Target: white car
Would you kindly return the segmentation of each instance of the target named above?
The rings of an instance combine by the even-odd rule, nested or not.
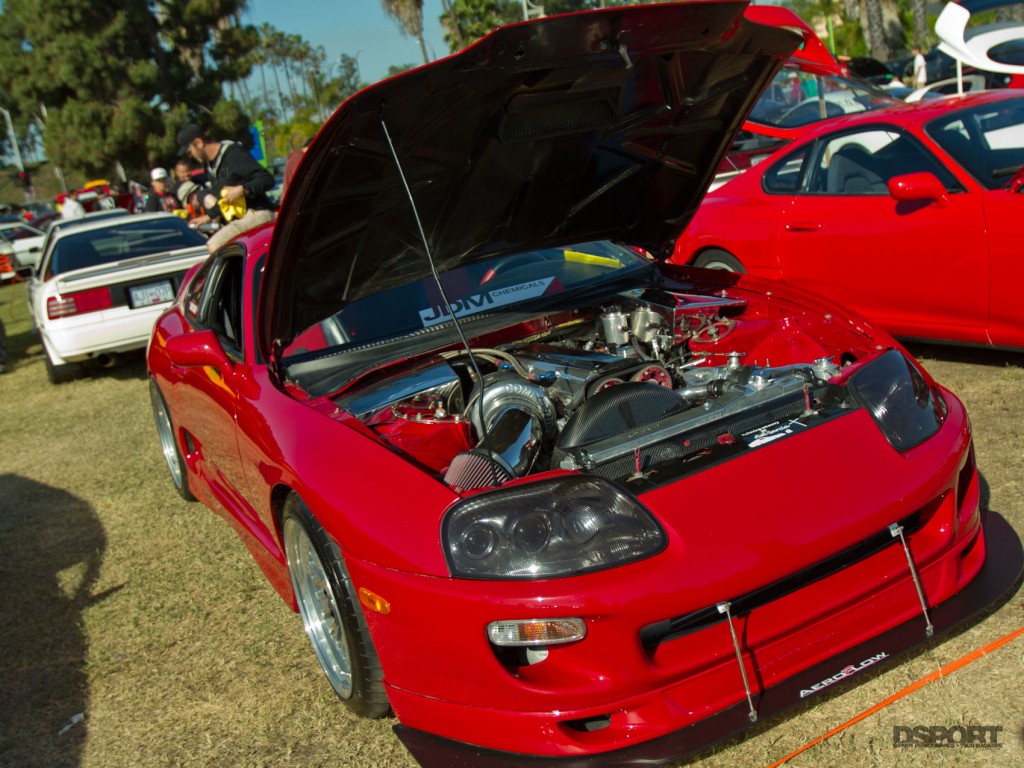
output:
[[[72,219],[57,218],[48,220],[40,226],[14,222],[2,226],[12,228],[9,234],[0,230],[0,253],[5,247],[4,240],[11,240],[6,246],[14,259],[14,267],[20,271],[27,268],[38,269],[42,254],[46,247],[46,238],[56,231],[68,226],[75,226],[98,219],[129,215],[129,211],[119,208],[86,213],[83,217]]]
[[[207,258],[206,239],[177,217],[163,212],[94,220],[59,229],[49,234],[39,268],[28,280],[30,311],[42,342],[50,382],[59,383],[76,377],[83,362],[146,347],[155,320],[173,299],[187,271]]]
[[[0,253],[9,253],[13,258],[13,267],[17,269],[38,263],[46,235],[43,231],[24,222],[14,221],[0,224]],[[0,273],[0,279],[5,280],[14,276],[14,272]]]

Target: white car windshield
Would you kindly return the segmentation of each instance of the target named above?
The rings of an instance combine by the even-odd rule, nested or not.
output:
[[[801,127],[833,117],[895,105],[901,102],[865,81],[811,74],[792,66],[788,66],[779,72],[754,106],[749,118],[751,122],[782,128],[792,128]]]
[[[25,238],[42,236],[41,232],[29,226],[16,224],[3,227],[0,231],[0,239],[9,242]]]
[[[175,217],[138,221],[121,221],[108,227],[68,233],[60,238],[54,245],[45,273],[47,278],[71,271],[134,258],[172,251],[185,248],[205,245],[205,237],[189,228],[186,222]]]

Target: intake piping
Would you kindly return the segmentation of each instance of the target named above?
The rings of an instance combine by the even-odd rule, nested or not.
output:
[[[453,459],[444,477],[445,483],[463,491],[496,486],[515,478],[525,476],[532,469],[542,444],[542,428],[540,422],[532,415],[520,407],[510,406],[500,412],[490,424],[485,439],[478,447],[457,454]]]

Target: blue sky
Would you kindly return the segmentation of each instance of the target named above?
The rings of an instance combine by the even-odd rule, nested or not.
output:
[[[342,53],[357,57],[363,82],[371,83],[384,77],[390,65],[422,64],[422,56],[417,39],[404,36],[398,24],[384,13],[378,0],[248,0],[249,11],[243,15],[243,20],[256,26],[267,23],[286,33],[299,34],[313,46],[324,46],[329,62],[336,62]],[[439,20],[442,10],[441,0],[424,0],[423,11],[427,49],[432,58],[440,58],[448,53]]]

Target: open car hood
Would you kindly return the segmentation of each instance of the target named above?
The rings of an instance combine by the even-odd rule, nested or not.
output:
[[[317,135],[288,191],[273,238],[263,286],[261,345],[268,353],[276,340],[286,345],[299,331],[339,311],[346,303],[431,274],[423,238],[440,272],[504,252],[601,239],[630,243],[667,259],[681,230],[692,217],[723,156],[757,96],[802,39],[792,30],[761,25],[744,18],[745,2],[698,2],[625,7],[544,18],[501,28],[457,54],[369,87],[343,104]],[[414,211],[390,147],[394,147],[419,216]]]
[[[825,76],[843,76],[846,72],[810,26],[787,7],[772,5],[753,5],[748,7],[745,13],[746,18],[763,25],[786,28],[801,36],[802,40],[791,56],[790,61],[796,64],[804,71]]]

